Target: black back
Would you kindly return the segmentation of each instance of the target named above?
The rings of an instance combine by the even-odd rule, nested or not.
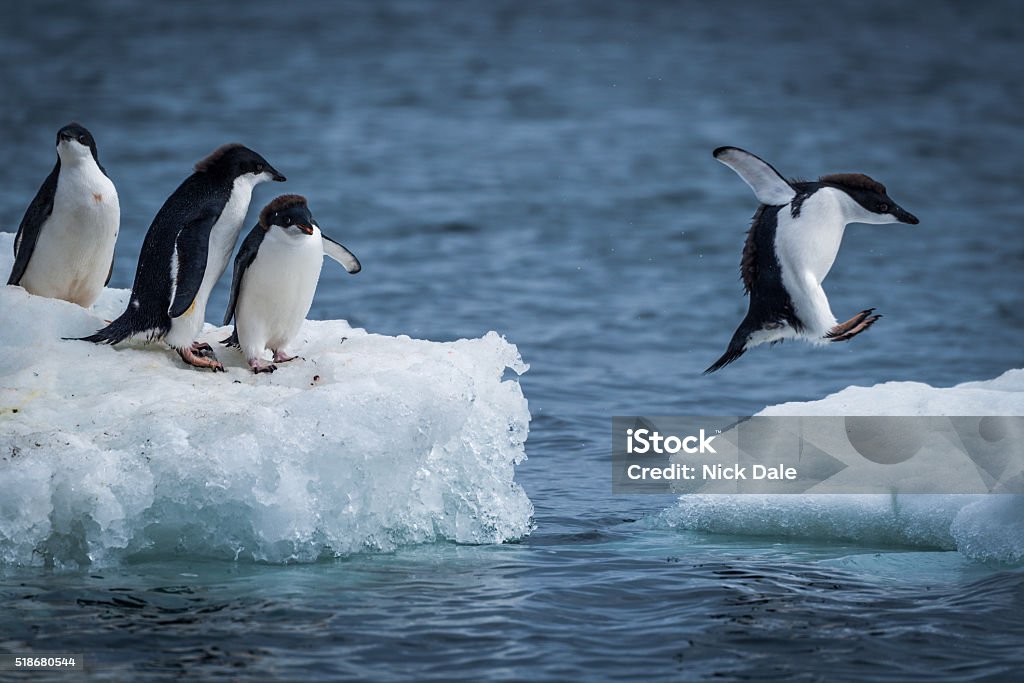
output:
[[[744,249],[741,265],[741,273],[745,288],[749,295],[748,312],[735,332],[726,351],[704,374],[711,373],[734,361],[744,353],[746,343],[750,335],[768,325],[778,323],[787,324],[799,331],[805,327],[797,316],[791,297],[783,285],[781,267],[775,248],[779,211],[788,207],[761,205],[754,216]]]
[[[755,215],[751,229],[756,252],[756,267],[751,274],[750,301],[747,315],[744,322],[753,325],[751,332],[761,328],[765,322],[785,322],[797,330],[802,330],[804,326],[797,316],[790,296],[783,285],[781,267],[775,248],[775,240],[778,224],[778,212],[786,207],[774,206],[761,206]]]
[[[177,273],[171,273],[172,259],[178,239],[188,226],[208,223],[211,228],[230,198],[233,179],[197,172],[188,177],[164,203],[150,227],[143,244],[133,285],[129,310],[138,302],[138,310],[145,312],[149,323],[140,329],[158,328],[164,332],[169,331],[171,318],[169,313],[172,291],[172,277],[178,277]],[[208,230],[204,238],[208,243],[209,234]],[[205,262],[198,268],[205,271]],[[203,235],[194,235],[199,240]]]
[[[84,339],[92,342],[117,343],[130,336],[148,330],[153,338],[168,333],[171,323],[170,309],[172,292],[172,260],[179,234],[189,225],[200,219],[218,218],[231,195],[233,178],[197,171],[187,178],[164,203],[154,219],[143,242],[128,307],[123,314],[104,329]],[[205,271],[205,262],[199,269]]]

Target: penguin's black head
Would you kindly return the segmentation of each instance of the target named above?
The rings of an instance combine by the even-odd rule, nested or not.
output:
[[[287,179],[275,169],[259,154],[243,145],[236,143],[231,143],[220,147],[195,165],[196,172],[216,174],[232,179],[250,175],[256,183],[270,180],[282,182]]]
[[[261,227],[266,231],[276,226],[288,232],[293,230],[308,235],[312,235],[317,224],[308,207],[307,200],[300,195],[290,194],[280,196],[273,200],[262,209],[259,220]]]
[[[845,173],[823,176],[818,180],[825,185],[839,189],[851,197],[865,212],[856,221],[877,224],[898,222],[915,225],[919,223],[918,218],[906,211],[888,196],[885,186],[866,175],[857,173]]]
[[[95,141],[91,133],[83,126],[76,122],[71,122],[60,129],[57,134],[56,141],[56,145],[60,148],[63,142],[65,149],[76,149],[87,148],[93,157],[98,163],[98,154]]]

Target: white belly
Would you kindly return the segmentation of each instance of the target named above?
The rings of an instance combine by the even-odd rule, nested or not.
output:
[[[794,219],[787,207],[779,212],[776,236],[776,249],[779,260],[784,269],[809,273],[819,284],[824,280],[834,263],[840,247],[846,224],[845,215],[833,189],[825,188],[816,192],[803,203],[799,217]]]
[[[837,190],[825,188],[817,191],[803,203],[799,217],[794,219],[787,206],[779,212],[775,244],[776,252],[780,265],[783,285],[790,296],[797,316],[806,325],[802,335],[811,340],[819,340],[836,322],[821,284],[828,274],[839,251],[847,220]]]
[[[203,280],[190,308],[186,313],[172,320],[171,329],[165,338],[166,343],[175,348],[184,348],[191,345],[196,340],[203,328],[206,306],[212,290],[225,271],[243,224],[250,203],[253,185],[244,176],[235,180],[230,198],[217,221],[211,229],[207,259]]]
[[[288,235],[278,228],[272,228],[263,240],[257,255],[243,276],[235,312],[236,327],[242,352],[247,359],[261,358],[265,350],[284,350],[297,335],[312,303],[323,262],[323,249],[320,231],[314,227],[314,235]]]
[[[26,290],[37,295],[62,299],[87,307],[92,305],[101,293],[110,269],[119,228],[120,213],[118,195],[112,182],[103,174],[91,157],[79,163],[63,165],[59,174],[52,214],[43,224],[21,282]]]

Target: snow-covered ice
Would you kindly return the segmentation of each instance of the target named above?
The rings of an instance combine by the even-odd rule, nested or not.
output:
[[[530,413],[518,382],[505,376],[528,369],[515,347],[493,331],[482,338],[443,343],[369,334],[342,321],[306,321],[293,350],[304,359],[281,365],[274,375],[253,375],[237,352],[218,346],[227,374],[188,368],[162,344],[129,343],[115,348],[61,339],[89,334],[123,310],[128,291],[107,289],[91,311],[65,302],[31,296],[19,288],[1,286],[0,303],[0,564],[110,564],[127,557],[185,556],[250,559],[273,562],[302,561],[422,542],[500,543],[529,533],[534,507],[514,478],[514,466],[524,460]],[[13,235],[0,233],[0,273],[10,271]],[[207,325],[201,339],[214,344],[231,330]]]
[[[966,557],[983,562],[1024,563],[1024,495],[995,494],[981,495],[682,495],[676,505],[660,514],[654,523],[672,527],[731,534],[851,541],[868,544],[889,544],[925,548],[957,550]],[[922,416],[1024,415],[1024,370],[1015,369],[991,380],[964,383],[950,388],[937,388],[914,382],[891,382],[870,387],[850,387],[818,401],[782,404],[765,409],[758,415],[867,415]]]

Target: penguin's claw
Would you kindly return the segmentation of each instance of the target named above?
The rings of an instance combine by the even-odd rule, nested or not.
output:
[[[200,356],[207,357],[215,359],[214,351],[210,344],[196,341],[192,343],[191,350],[192,352]]]
[[[198,355],[194,352],[192,347],[187,348],[177,350],[180,356],[184,362],[195,367],[204,368],[209,368],[215,372],[226,372],[225,367],[216,359],[211,349],[208,353],[208,357],[205,353]]]
[[[276,365],[267,363],[260,359],[252,359],[248,361],[250,366],[253,370],[254,374],[265,373],[272,373],[277,369]]]
[[[289,356],[282,351],[275,351],[273,359],[273,363],[281,363],[290,361],[299,357],[297,356]]]
[[[859,314],[848,322],[857,321],[848,329],[840,332],[834,335],[831,332],[826,338],[833,342],[840,342],[849,340],[866,330],[882,317],[881,315],[869,315],[873,308]],[[843,327],[844,324],[836,327]]]

